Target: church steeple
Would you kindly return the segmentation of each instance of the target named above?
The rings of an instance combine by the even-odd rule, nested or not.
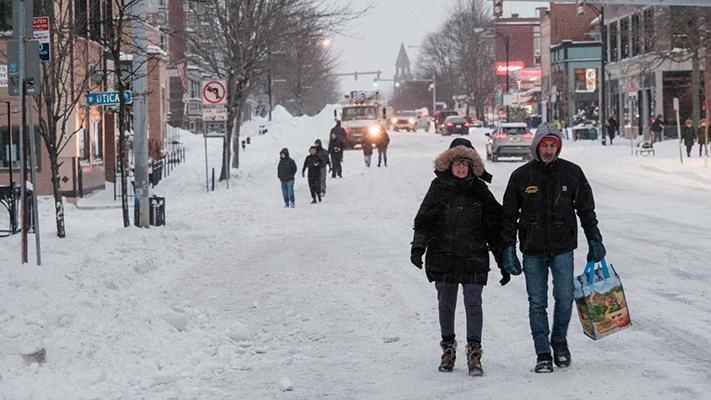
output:
[[[397,59],[396,64],[396,71],[395,78],[396,80],[411,79],[410,66],[410,61],[403,42],[401,45]]]

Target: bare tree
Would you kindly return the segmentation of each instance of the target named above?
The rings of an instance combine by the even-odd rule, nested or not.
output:
[[[310,26],[314,32],[324,34],[336,31],[346,23],[361,16],[365,11],[354,11],[350,4],[344,6],[324,5],[321,1],[313,0],[203,0],[190,2],[201,19],[201,31],[194,40],[201,57],[205,60],[207,69],[217,77],[225,79],[227,83],[227,106],[228,112],[227,131],[220,181],[227,177],[232,150],[235,150],[232,167],[239,168],[239,139],[243,108],[251,90],[252,81],[265,67],[270,61],[270,53],[283,50],[282,46],[292,35],[300,33],[303,26]]]
[[[59,175],[60,164],[59,156],[80,130],[69,131],[67,124],[70,116],[75,112],[81,99],[90,88],[92,75],[100,69],[100,63],[89,55],[90,51],[85,39],[80,44],[77,38],[87,28],[73,20],[73,8],[70,0],[45,0],[39,5],[41,13],[49,16],[51,62],[43,63],[41,67],[43,79],[39,95],[35,96],[35,106],[38,111],[39,131],[48,153],[53,191],[57,236],[63,239],[66,235],[63,201]]]

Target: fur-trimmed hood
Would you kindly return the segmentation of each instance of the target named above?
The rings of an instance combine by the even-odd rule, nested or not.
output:
[[[451,168],[451,164],[455,159],[464,158],[471,160],[472,164],[472,171],[476,177],[482,177],[485,173],[484,163],[476,150],[463,145],[459,145],[449,149],[446,151],[438,155],[434,162],[434,167],[436,171],[444,172]]]

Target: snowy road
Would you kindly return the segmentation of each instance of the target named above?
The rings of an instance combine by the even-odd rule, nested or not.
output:
[[[284,209],[275,170],[279,150],[286,145],[300,166],[312,139],[326,137],[332,113],[326,111],[317,118],[292,119],[280,113],[267,136],[254,137],[231,189],[205,194],[201,140],[189,137],[189,161],[156,189],[168,198],[168,227],[144,231],[121,228],[117,210],[89,211],[68,209],[68,240],[52,239],[51,209],[44,207],[45,265],[41,268],[19,266],[17,241],[0,238],[0,399],[144,398],[149,399],[463,399],[467,398],[596,399],[703,399],[711,389],[711,296],[709,292],[711,250],[711,173],[698,158],[681,168],[672,143],[661,144],[656,159],[630,157],[629,142],[605,148],[593,143],[564,143],[562,157],[581,164],[593,186],[602,233],[612,262],[623,279],[634,327],[597,342],[586,338],[575,315],[568,331],[574,366],[542,377],[531,372],[535,359],[528,324],[524,277],[516,277],[503,289],[494,270],[484,293],[484,377],[472,379],[466,373],[463,344],[454,374],[436,372],[440,354],[435,291],[422,272],[408,263],[412,220],[433,176],[432,161],[452,140],[432,134],[392,133],[388,168],[365,168],[360,150],[346,152],[343,179],[331,180],[323,204],[310,205],[305,179],[297,178],[295,209]],[[486,163],[495,180],[491,189],[500,200],[509,176],[520,162]],[[22,359],[21,349],[39,343],[47,350],[47,362],[37,366]],[[580,274],[587,249],[582,237],[575,271]],[[464,317],[460,299],[456,333],[464,336]],[[281,392],[278,382],[286,377],[293,383],[293,391]],[[482,130],[469,136],[483,154]]]

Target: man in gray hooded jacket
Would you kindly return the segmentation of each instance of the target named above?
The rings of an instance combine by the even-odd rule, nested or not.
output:
[[[513,172],[504,195],[502,218],[502,263],[505,270],[513,275],[525,274],[527,291],[529,298],[529,320],[536,353],[538,357],[535,372],[553,372],[553,363],[562,368],[569,366],[571,359],[566,339],[573,305],[573,291],[574,273],[573,250],[577,248],[577,214],[589,245],[588,261],[600,262],[606,256],[596,216],[592,190],[581,168],[575,164],[559,158],[563,138],[555,125],[546,123],[539,126],[531,146],[533,159]],[[549,268],[552,274],[555,305],[552,332],[549,327],[547,312]],[[523,269],[517,257],[515,246],[517,232],[523,257]]]

